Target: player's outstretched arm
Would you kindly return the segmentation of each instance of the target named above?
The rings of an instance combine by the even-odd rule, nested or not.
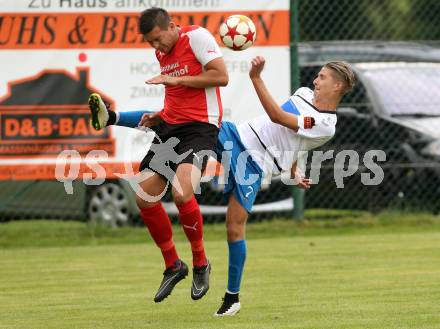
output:
[[[229,78],[225,63],[223,57],[219,57],[208,62],[204,67],[205,71],[199,75],[195,76],[181,76],[179,83],[184,86],[188,87],[197,88],[202,88],[220,86],[225,86],[229,83]]]
[[[226,86],[229,81],[228,73],[223,59],[224,58],[220,57],[210,61],[204,66],[204,70],[201,74],[194,76],[185,76],[173,77],[166,75],[159,75],[152,78],[146,81],[147,84],[161,84],[171,86],[175,86],[180,85],[193,88],[203,88],[221,86]]]
[[[264,109],[270,118],[272,122],[282,125],[295,131],[298,131],[298,117],[292,114],[283,111],[281,107],[277,104],[268,90],[262,78],[261,77],[261,73],[264,67],[265,59],[261,56],[256,56],[251,62],[251,68],[249,74],[251,80],[256,91],[258,97]]]

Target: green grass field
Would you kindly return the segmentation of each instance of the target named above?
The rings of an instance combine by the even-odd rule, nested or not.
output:
[[[251,224],[248,228],[248,255],[241,295],[242,311],[234,318],[213,318],[213,314],[220,304],[226,283],[227,250],[223,225],[206,225],[206,247],[213,266],[211,289],[203,299],[195,302],[190,299],[190,276],[176,287],[172,295],[162,303],[154,304],[153,298],[161,278],[163,268],[161,256],[143,228],[126,228],[118,230],[92,227],[80,222],[42,221],[19,221],[0,224],[0,328],[286,328],[440,328],[440,218],[429,215],[409,215],[386,213],[376,217],[364,213],[340,215],[326,212],[310,212],[309,216],[315,220],[298,223],[280,220]],[[177,246],[183,259],[190,263],[190,250],[179,228],[175,226]],[[326,217],[340,217],[331,221]]]

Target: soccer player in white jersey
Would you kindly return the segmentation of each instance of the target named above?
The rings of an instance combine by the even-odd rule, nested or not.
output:
[[[337,120],[336,109],[343,95],[352,89],[355,81],[353,72],[346,62],[330,62],[323,66],[314,81],[314,90],[304,87],[298,89],[281,107],[276,103],[261,77],[265,62],[264,57],[258,56],[252,60],[249,75],[261,103],[267,115],[260,116],[250,121],[238,125],[228,122],[222,122],[216,149],[219,162],[228,142],[232,141],[228,181],[224,191],[229,198],[226,217],[227,235],[229,251],[228,285],[223,301],[215,316],[233,316],[240,310],[239,293],[246,255],[245,225],[263,178],[267,175],[279,174],[287,170],[300,188],[310,188],[311,181],[304,177],[299,167],[305,168],[305,152],[322,145],[333,137]],[[239,155],[245,152],[250,154],[244,165],[240,161]],[[251,183],[238,182],[240,178],[251,181],[250,176],[258,177]]]
[[[261,103],[267,115],[263,115],[252,120],[238,125],[226,121],[222,122],[216,148],[217,160],[226,165],[225,171],[227,175],[224,192],[228,200],[226,219],[227,238],[229,250],[228,283],[223,302],[214,316],[234,316],[240,309],[239,294],[246,254],[245,227],[247,219],[263,179],[266,175],[279,174],[287,171],[300,188],[310,188],[311,181],[303,176],[302,171],[297,167],[305,167],[304,159],[298,156],[325,143],[333,137],[337,120],[336,109],[343,95],[352,89],[355,81],[353,72],[346,62],[330,62],[323,66],[314,81],[314,90],[307,88],[299,88],[281,107],[275,102],[261,77],[265,62],[264,57],[258,56],[251,61],[252,66],[249,75]],[[133,112],[120,112],[117,124],[129,127],[135,127],[139,125],[150,126],[147,113],[139,122],[140,115]],[[99,112],[105,116],[109,110],[102,104]],[[224,156],[229,158],[226,162]]]

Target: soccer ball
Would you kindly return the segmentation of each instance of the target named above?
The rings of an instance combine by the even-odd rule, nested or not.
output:
[[[256,38],[256,28],[254,24],[251,19],[246,16],[242,15],[232,15],[227,18],[221,25],[219,31],[221,39],[225,46],[233,50],[238,51],[244,50],[250,47],[255,42]]]

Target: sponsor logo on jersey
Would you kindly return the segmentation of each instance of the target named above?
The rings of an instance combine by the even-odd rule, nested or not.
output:
[[[315,124],[315,119],[312,117],[304,117],[304,129],[312,129]]]

